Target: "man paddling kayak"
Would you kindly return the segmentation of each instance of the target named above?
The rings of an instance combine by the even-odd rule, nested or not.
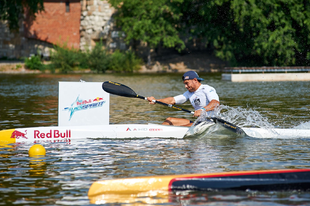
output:
[[[220,105],[219,97],[214,88],[210,86],[205,84],[200,84],[204,79],[199,77],[195,71],[187,71],[182,77],[183,82],[185,87],[188,91],[180,95],[173,97],[169,97],[156,100],[169,104],[183,104],[189,99],[195,110],[194,116],[199,117],[204,109],[207,112],[212,111]],[[163,123],[163,125],[186,126],[191,126],[193,122],[187,119],[180,118],[168,117]],[[155,98],[152,96],[147,98],[150,104],[155,104]]]

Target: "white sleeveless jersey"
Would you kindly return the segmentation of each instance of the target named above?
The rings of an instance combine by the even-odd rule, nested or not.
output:
[[[187,91],[181,95],[179,95],[174,97],[176,104],[181,104],[187,101],[187,100],[191,100],[190,101],[195,110],[202,109],[200,108],[204,107],[209,104],[210,101],[214,99],[215,100],[219,101],[219,97],[214,88],[208,85],[201,85],[195,92],[191,92]]]

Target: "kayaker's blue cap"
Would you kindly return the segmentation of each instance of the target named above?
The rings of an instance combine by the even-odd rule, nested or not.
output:
[[[190,71],[186,72],[182,77],[183,82],[185,80],[191,80],[195,78],[199,81],[203,81],[204,79],[199,77],[199,75],[194,71]]]

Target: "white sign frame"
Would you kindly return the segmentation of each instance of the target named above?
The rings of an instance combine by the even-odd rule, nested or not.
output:
[[[58,112],[58,126],[74,126],[97,125],[109,125],[109,115],[110,95],[102,89],[102,82],[59,82],[59,89]]]

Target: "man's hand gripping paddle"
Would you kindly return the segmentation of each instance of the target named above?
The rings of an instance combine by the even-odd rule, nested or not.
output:
[[[147,100],[147,98],[143,96],[136,94],[132,89],[127,86],[120,83],[115,82],[111,81],[105,81],[102,85],[103,90],[107,92],[108,93],[120,96],[134,98],[138,98],[142,99]],[[224,127],[238,134],[245,134],[245,132],[239,127],[222,119],[215,117],[207,117],[212,120],[216,123],[218,123]],[[186,109],[169,104],[167,104],[163,102],[155,100],[155,104],[156,103],[173,108],[179,110],[193,114],[194,114],[194,112]]]

